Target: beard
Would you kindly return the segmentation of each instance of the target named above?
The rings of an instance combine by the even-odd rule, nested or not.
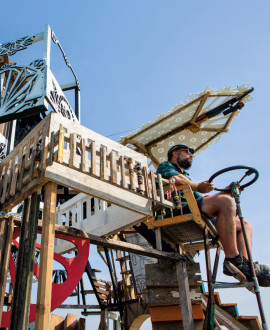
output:
[[[180,167],[184,169],[189,169],[191,167],[192,163],[192,158],[187,158],[189,159],[182,160],[178,158],[177,162],[179,166]]]

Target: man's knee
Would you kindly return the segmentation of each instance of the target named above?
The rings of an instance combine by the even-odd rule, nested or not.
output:
[[[244,219],[244,224],[246,231],[251,232],[252,232],[252,227],[250,223],[247,219],[244,218],[243,221]],[[236,220],[237,228],[237,232],[241,232],[240,231],[242,232],[242,227],[240,219],[237,216]]]
[[[233,198],[229,195],[223,194],[225,195],[218,195],[218,202],[220,209],[223,209],[235,211],[235,203]]]
[[[224,213],[225,211],[226,215],[229,211],[232,215],[232,219],[234,217],[236,212],[235,208],[235,204],[233,199],[231,196],[224,194],[216,194],[218,195],[208,196],[203,198],[202,211],[210,217],[217,217],[220,213],[220,212]]]

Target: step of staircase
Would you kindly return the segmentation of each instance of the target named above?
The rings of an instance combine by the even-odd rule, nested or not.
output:
[[[229,314],[233,317],[235,318],[239,316],[237,304],[235,303],[229,303],[227,304],[221,304],[220,307]]]
[[[260,330],[262,329],[258,318],[257,316],[239,316],[235,318],[237,319],[236,320],[243,324],[243,325],[249,329],[256,330]]]

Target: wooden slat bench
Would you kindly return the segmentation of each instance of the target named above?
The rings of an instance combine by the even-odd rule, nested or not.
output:
[[[212,247],[222,246],[218,239],[217,231],[215,227],[210,220],[201,214],[195,199],[192,191],[189,185],[185,184],[186,185],[177,186],[177,191],[183,191],[189,207],[190,213],[168,218],[165,218],[160,220],[156,220],[152,217],[148,222],[148,229],[154,229],[161,228],[161,233],[164,238],[175,244],[179,244],[184,252],[192,250],[199,250],[204,249],[204,234],[206,227],[210,234],[210,240],[213,244]]]

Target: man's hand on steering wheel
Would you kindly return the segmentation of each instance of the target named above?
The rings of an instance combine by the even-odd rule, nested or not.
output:
[[[208,193],[212,191],[213,189],[214,191],[214,186],[212,182],[207,181],[203,181],[198,184],[198,192],[203,193]]]

